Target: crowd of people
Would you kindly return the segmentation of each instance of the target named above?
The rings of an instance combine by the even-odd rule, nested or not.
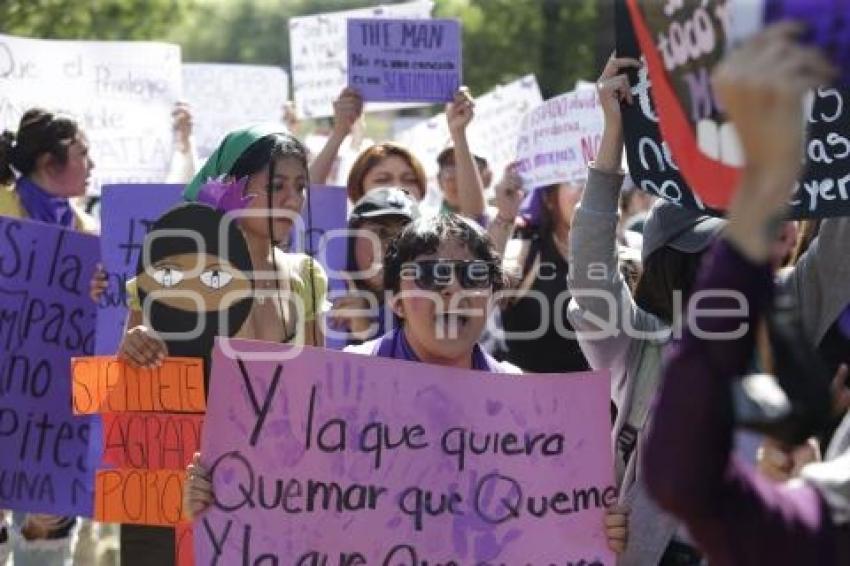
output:
[[[683,208],[637,190],[622,169],[624,142],[621,106],[634,103],[626,72],[641,67],[641,61],[611,56],[596,84],[605,122],[601,144],[584,180],[531,188],[508,166],[487,196],[494,172],[470,144],[466,132],[476,113],[472,95],[462,88],[445,110],[451,144],[438,157],[439,210],[423,206],[429,180],[411,148],[384,141],[364,148],[350,166],[347,184],[349,211],[343,293],[330,294],[327,273],[312,255],[288,251],[291,233],[308,212],[307,187],[324,184],[339,165],[339,151],[363,117],[363,99],[347,87],[334,104],[334,124],[323,148],[312,156],[293,130],[295,122],[249,126],[230,132],[196,173],[191,142],[191,113],[185,105],[175,109],[175,150],[170,179],[185,182],[184,200],[151,226],[136,277],[127,284],[129,314],[118,354],[136,366],[157,367],[168,355],[209,358],[215,335],[323,347],[328,335],[343,336],[348,352],[442,366],[511,374],[609,370],[611,438],[618,502],[606,510],[603,530],[621,565],[758,564],[850,564],[850,393],[845,382],[850,354],[850,218],[829,218],[818,223],[786,221],[788,200],[801,171],[804,125],[801,104],[806,91],[832,80],[834,71],[816,50],[798,44],[799,27],[780,23],[727,56],[713,74],[713,90],[738,132],[746,161],[726,219]],[[83,196],[93,166],[85,133],[68,117],[33,108],[0,141],[0,213],[95,234],[98,225],[73,201]],[[80,519],[6,512],[0,536],[0,565],[14,549],[15,566],[69,561]],[[174,533],[159,527],[122,526],[121,564],[173,564]],[[202,453],[188,466],[184,510],[195,518],[214,500]],[[787,343],[774,315],[781,298],[793,306],[798,340]],[[829,369],[826,384],[787,352],[806,349]],[[762,434],[758,451],[749,451],[733,440],[741,426]],[[176,227],[197,231],[206,247],[159,235]],[[198,291],[202,303],[164,297],[161,291],[178,287]],[[107,284],[102,268],[91,277],[91,298],[98,302]],[[202,332],[191,340],[164,337],[200,327]],[[827,405],[807,402],[820,387]]]

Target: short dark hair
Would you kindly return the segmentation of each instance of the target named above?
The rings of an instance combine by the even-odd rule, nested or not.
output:
[[[0,136],[0,183],[6,184],[14,181],[14,171],[23,176],[29,176],[35,169],[38,158],[45,153],[49,154],[60,164],[64,165],[68,158],[68,149],[79,131],[79,127],[76,121],[69,117],[53,113],[41,108],[31,108],[23,114],[16,133],[5,131]]]
[[[454,147],[450,146],[441,151],[437,158],[437,162],[439,169],[449,165],[454,165]],[[489,168],[489,164],[486,158],[473,154],[473,158],[478,168],[482,170]]]
[[[457,214],[448,212],[421,217],[408,224],[401,233],[390,243],[384,258],[384,289],[396,293],[400,290],[402,265],[422,255],[435,253],[443,242],[453,241],[460,243],[468,249],[476,258],[492,263],[495,269],[494,290],[498,291],[503,288],[505,283],[500,258],[488,234],[476,223]]]

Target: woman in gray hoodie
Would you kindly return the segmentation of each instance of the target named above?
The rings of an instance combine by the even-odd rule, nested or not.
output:
[[[619,564],[644,566],[658,564],[698,564],[703,559],[684,528],[675,518],[662,511],[650,498],[640,471],[651,403],[659,387],[662,348],[671,338],[676,321],[694,283],[701,257],[724,223],[665,202],[655,205],[644,228],[643,275],[632,295],[617,267],[616,229],[618,220],[618,198],[624,175],[620,168],[623,149],[623,134],[620,105],[632,103],[630,88],[624,69],[641,65],[635,59],[610,59],[597,84],[606,123],[597,160],[590,166],[587,185],[573,220],[570,246],[570,288],[573,294],[568,313],[587,361],[595,369],[611,369],[611,397],[617,411],[612,435],[620,503],[629,509],[629,538]],[[783,274],[776,284],[796,299],[801,311],[804,335],[816,346],[850,300],[850,219],[825,219],[819,236],[793,269]]]

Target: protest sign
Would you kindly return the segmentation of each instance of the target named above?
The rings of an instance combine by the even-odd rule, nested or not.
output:
[[[645,53],[644,42],[651,50],[647,63],[637,72],[629,72],[635,104],[622,106],[627,159],[631,176],[639,187],[684,206],[716,214],[725,207],[735,188],[742,160],[734,128],[719,111],[712,91],[708,86],[711,68],[718,60],[725,46],[722,36],[726,31],[714,4],[688,6],[675,11],[671,19],[653,10],[647,21],[665,32],[657,37],[680,36],[681,30],[699,21],[705,34],[714,34],[711,53],[706,49],[698,59],[683,66],[675,62],[683,56],[665,52],[671,44],[661,42],[656,46],[647,40],[648,24],[640,19],[645,41],[638,42],[635,35],[635,15],[643,6],[624,0],[616,4],[617,54],[627,57],[641,57]],[[824,87],[809,95],[807,107],[807,139],[804,171],[791,201],[791,217],[798,218],[838,216],[850,213],[850,138],[850,109],[847,105],[848,90]],[[674,70],[668,79],[665,63],[669,58]],[[657,84],[663,85],[662,99],[658,98]],[[707,193],[711,200],[702,201]]]
[[[195,525],[196,556],[199,563],[325,564],[329,557],[344,564],[437,563],[474,564],[489,563],[522,564],[615,563],[602,531],[604,507],[615,500],[609,433],[607,372],[514,377],[308,348],[293,357],[288,346],[250,341],[219,339],[213,354],[212,387],[201,451],[214,486],[214,502]]]
[[[94,194],[105,183],[162,182],[167,173],[172,152],[172,130],[171,111],[180,94],[180,48],[176,45],[142,42],[74,41],[39,40],[0,35],[0,127],[16,130],[20,118],[26,109],[36,106],[69,113],[78,119],[91,144],[91,154],[96,166],[93,172]]]
[[[0,455],[0,508],[42,513],[91,516],[93,495],[93,464],[90,446],[99,440],[99,423],[90,417],[74,417],[71,406],[70,360],[73,355],[92,354],[94,347],[96,310],[87,290],[98,259],[98,238],[62,229],[43,223],[0,217]]]
[[[348,249],[347,214],[348,200],[346,187],[316,185],[310,185],[309,194],[302,211],[303,225],[293,231],[293,250],[311,255],[316,259],[324,269],[328,279],[329,300],[347,293],[347,287],[344,278]],[[346,345],[344,340],[325,329],[326,348],[341,349]],[[311,236],[308,243],[307,232]]]
[[[515,160],[521,121],[526,113],[543,102],[539,87],[533,74],[504,85],[500,85],[482,96],[475,96],[475,116],[467,130],[467,137],[473,153],[487,159],[491,169],[498,178],[506,166]],[[422,163],[430,178],[435,178],[437,170],[436,158],[441,151],[452,144],[444,112],[399,133],[397,141],[415,153]]]
[[[289,19],[289,29],[292,79],[297,114],[301,117],[310,118],[333,116],[333,102],[346,86],[348,61],[347,44],[347,19],[352,18],[412,18],[425,19],[430,17],[433,4],[430,0],[334,12]],[[394,109],[410,105],[394,104],[366,104],[365,111],[373,111]]]
[[[205,408],[203,367],[201,360],[192,358],[166,358],[158,369],[137,368],[120,359],[102,356],[77,358],[72,361],[73,405],[76,413],[103,413],[103,457],[96,473],[94,496],[94,516],[98,521],[176,527],[183,519],[182,498],[185,469],[199,447]]]
[[[182,414],[147,412],[129,412],[125,413],[107,413],[103,415],[103,467],[155,470],[185,470],[195,451],[199,450],[203,416],[199,414]]]
[[[135,277],[139,254],[150,227],[159,216],[174,205],[181,201],[182,185],[116,185],[103,187],[101,206],[101,246],[102,262],[107,275],[108,286],[101,298],[98,307],[96,354],[109,355],[116,353],[121,341],[127,316],[127,305],[126,282]]]
[[[202,63],[183,63],[182,68],[183,98],[190,103],[193,116],[193,134],[198,154],[202,160],[212,154],[228,132],[251,123],[279,121],[283,113],[283,107],[288,99],[288,76],[282,68],[270,66]]]
[[[203,364],[199,358],[166,358],[158,367],[152,368],[137,367],[124,360],[108,356],[76,358],[72,362],[73,392],[73,405],[75,414],[87,414],[107,412],[141,411],[164,412],[203,412],[205,408]]]
[[[371,19],[348,19],[348,85],[358,90],[366,101],[437,102],[450,102],[462,83],[462,56],[460,23],[455,20],[396,20],[371,18]]]
[[[522,121],[517,147],[517,172],[521,175],[525,188],[531,188],[586,179],[588,164],[595,159],[600,144],[604,120],[595,89],[583,88],[548,100],[528,113]]]

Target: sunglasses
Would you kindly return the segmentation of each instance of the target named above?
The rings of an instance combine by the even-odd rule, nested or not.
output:
[[[463,289],[486,289],[492,287],[495,281],[496,273],[496,267],[494,263],[482,260],[421,260],[406,263],[402,266],[401,273],[402,279],[412,279],[416,286],[423,290],[436,291],[449,286],[454,278]]]

